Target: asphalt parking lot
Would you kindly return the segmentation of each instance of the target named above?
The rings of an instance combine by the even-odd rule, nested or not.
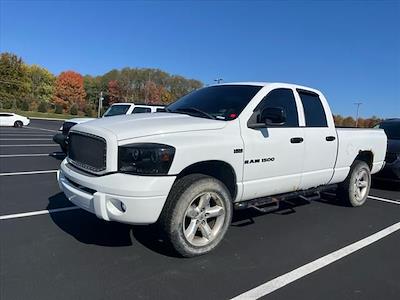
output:
[[[400,240],[400,189],[393,185],[375,185],[365,206],[358,208],[345,207],[329,194],[319,201],[310,202],[300,199],[284,204],[280,210],[262,215],[253,211],[236,212],[232,225],[222,245],[209,255],[191,259],[178,258],[159,240],[155,226],[131,226],[99,220],[95,216],[73,206],[59,191],[56,180],[56,172],[63,157],[58,146],[52,142],[52,136],[62,124],[58,121],[33,120],[27,128],[0,128],[0,299],[175,299],[229,299],[240,295],[252,298],[257,295],[275,299],[398,299],[400,294],[400,262],[399,258]],[[363,246],[350,251],[346,247],[362,240]],[[375,233],[385,232],[377,238]]]

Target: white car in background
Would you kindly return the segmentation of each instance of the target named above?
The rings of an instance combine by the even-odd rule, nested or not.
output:
[[[132,103],[115,103],[108,108],[102,117],[108,117],[120,115],[125,115],[141,113],[146,113],[165,112],[165,107],[161,106],[139,105]],[[74,118],[65,121],[59,130],[62,132],[57,134],[53,137],[53,141],[59,144],[63,152],[66,153],[67,151],[67,145],[66,140],[68,133],[72,126],[94,120],[97,118]]]
[[[30,119],[26,117],[13,113],[4,112],[0,112],[0,126],[12,126],[18,128],[25,126],[26,126],[30,123]]]

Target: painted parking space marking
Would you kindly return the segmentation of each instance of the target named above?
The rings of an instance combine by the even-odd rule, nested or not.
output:
[[[33,129],[40,130],[50,132],[59,132],[58,130],[54,130],[42,128],[36,127],[24,127],[24,129],[30,129],[35,130]]]
[[[368,196],[368,198],[375,200],[381,201],[394,204],[400,205],[400,200],[395,200],[389,199],[373,196]]]
[[[44,170],[40,171],[34,171],[16,172],[12,172],[0,173],[0,176],[11,176],[28,175],[44,174],[51,173],[55,173],[59,170]]]
[[[58,147],[59,145],[54,143],[52,144],[24,144],[18,145],[20,144],[6,145],[0,145],[0,147],[39,147],[43,146],[47,147],[52,146],[56,146]]]
[[[63,208],[46,210],[35,211],[23,213],[12,214],[8,215],[4,215],[0,216],[0,220],[4,220],[20,218],[35,216],[61,212],[69,211],[73,210],[80,209],[79,207],[75,206],[70,206],[72,207],[67,207]]]
[[[400,222],[398,222],[361,240],[347,246],[322,257],[287,273],[275,278],[263,284],[237,296],[231,299],[258,299],[271,293],[293,282],[333,263],[351,254],[376,242],[400,230]]]
[[[52,157],[65,156],[65,154],[63,153],[40,153],[36,154],[32,153],[34,154],[8,154],[0,155],[0,158],[4,158],[21,157],[46,157],[44,156]]]
[[[35,134],[23,133],[1,133],[0,131],[0,136],[3,137],[13,136],[17,137],[21,137],[25,136],[30,137],[51,137],[54,135],[49,134],[33,133]]]
[[[48,141],[53,139],[49,138],[0,138],[0,141],[23,141],[21,140],[28,141]]]

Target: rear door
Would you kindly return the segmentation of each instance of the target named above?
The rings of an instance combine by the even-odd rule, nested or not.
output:
[[[302,190],[328,183],[332,179],[337,153],[337,136],[335,127],[331,118],[326,117],[331,112],[323,96],[308,90],[297,89],[297,95],[300,99],[302,104],[305,119],[304,136],[304,146],[305,148],[303,164],[303,173],[300,186]]]

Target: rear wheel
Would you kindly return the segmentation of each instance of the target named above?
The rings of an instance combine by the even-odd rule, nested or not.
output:
[[[363,205],[366,201],[368,196],[371,184],[371,179],[370,168],[364,161],[356,160],[352,166],[349,174],[345,181],[340,184],[338,190],[338,196],[347,204],[351,206],[355,207]]]
[[[171,191],[159,221],[165,235],[172,246],[179,254],[185,257],[191,257],[201,255],[209,252],[218,246],[227,231],[231,221],[232,215],[232,202],[230,194],[224,184],[215,178],[199,174],[191,174],[180,179],[175,183]]]
[[[14,126],[14,127],[19,128],[23,127],[23,123],[20,121],[15,121]]]

